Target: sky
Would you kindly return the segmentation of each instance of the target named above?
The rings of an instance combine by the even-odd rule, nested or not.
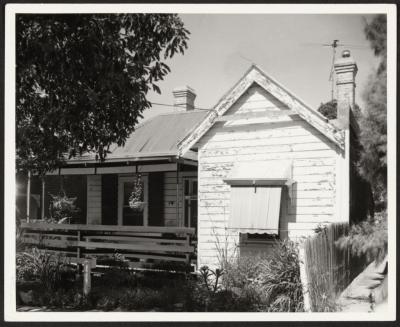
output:
[[[166,62],[172,70],[159,85],[163,94],[150,93],[148,98],[151,102],[173,104],[172,90],[176,87],[186,85],[193,88],[196,92],[195,106],[199,108],[212,108],[217,102],[242,76],[250,66],[252,62],[261,67],[264,71],[313,108],[317,109],[320,103],[329,101],[331,97],[331,86],[329,79],[332,57],[332,48],[317,44],[331,43],[336,38],[342,43],[366,46],[362,48],[349,48],[358,66],[358,73],[356,79],[356,103],[363,105],[361,94],[368,77],[378,63],[363,32],[363,17],[369,20],[371,16],[351,14],[185,14],[181,16],[185,26],[191,33],[188,48],[184,55],[177,55]],[[171,107],[155,105],[144,113],[145,119],[161,113],[173,111]],[[339,55],[344,48],[338,48]]]

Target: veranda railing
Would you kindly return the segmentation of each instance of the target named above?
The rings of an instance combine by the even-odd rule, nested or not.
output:
[[[195,256],[195,246],[193,241],[195,233],[195,228],[173,227],[154,227],[132,226],[98,225],[66,224],[53,224],[41,222],[21,222],[22,240],[24,244],[36,246],[49,252],[64,255],[79,263],[88,258],[92,258],[99,263],[109,261],[119,255],[132,267],[150,267],[164,263],[174,263],[189,264]]]

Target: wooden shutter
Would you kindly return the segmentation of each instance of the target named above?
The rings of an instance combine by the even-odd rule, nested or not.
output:
[[[118,175],[114,174],[103,174],[102,177],[102,187],[101,191],[102,205],[102,225],[118,225]]]
[[[237,186],[231,188],[231,208],[229,224],[230,227],[239,229],[244,233],[265,233],[278,234],[281,197],[281,187],[275,187],[255,186],[243,187]]]
[[[164,226],[164,172],[153,172],[149,173],[148,182],[148,224],[150,226]]]

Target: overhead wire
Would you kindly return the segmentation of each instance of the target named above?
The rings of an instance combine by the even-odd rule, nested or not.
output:
[[[150,102],[153,106],[153,104],[155,105],[171,107],[185,107],[185,105],[178,105],[180,104],[175,105],[160,103],[154,102]],[[200,110],[204,110],[209,111],[213,109],[208,109],[204,108],[194,107],[194,109]]]

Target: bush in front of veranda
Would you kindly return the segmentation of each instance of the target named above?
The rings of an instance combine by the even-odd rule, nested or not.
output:
[[[75,277],[75,271],[68,264],[68,259],[60,255],[51,254],[43,250],[33,247],[17,253],[16,256],[16,276],[17,282],[32,281],[37,281],[45,290],[55,290],[64,287],[68,287],[73,281]]]

